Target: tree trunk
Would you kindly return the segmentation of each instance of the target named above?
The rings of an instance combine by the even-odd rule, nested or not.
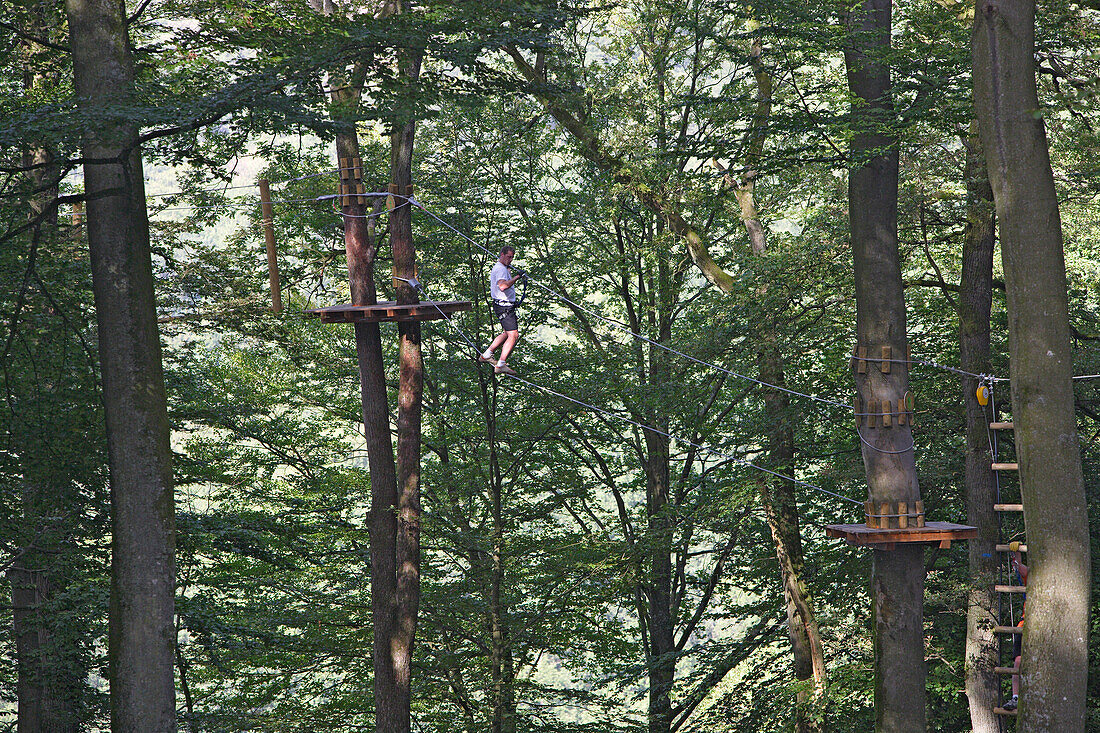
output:
[[[45,569],[28,567],[32,562],[45,560],[40,553],[28,552],[6,573],[12,590],[13,632],[17,662],[17,733],[75,733],[79,728],[77,705],[84,680],[77,656],[72,649],[61,647],[53,636],[54,619],[44,617],[44,606],[56,589],[51,587],[49,574]]]
[[[823,648],[816,617],[802,578],[804,567],[799,518],[794,485],[785,479],[761,479],[758,483],[780,570],[796,679],[803,683],[812,680],[812,691],[801,687],[797,695],[795,717],[797,733],[811,733],[824,730],[825,723],[822,705],[826,680]],[[762,59],[763,43],[756,37],[749,49],[757,91],[756,107],[748,133],[746,161],[747,170],[735,184],[735,193],[753,254],[762,257],[767,251],[767,235],[756,208],[754,194],[757,169],[767,135],[772,102],[773,80]],[[790,418],[789,393],[764,387],[765,424],[769,427],[766,446],[771,469],[789,475],[794,475],[795,437]],[[785,386],[783,357],[779,347],[776,321],[772,320],[763,336],[758,360],[760,380],[766,384]]]
[[[1013,417],[1029,553],[1028,601],[1024,630],[1018,729],[1026,733],[1041,731],[1078,731],[1085,730],[1090,562],[1090,549],[1085,498],[1075,418],[1067,292],[1060,220],[1048,148],[1037,96],[1034,59],[1034,0],[977,0],[973,46],[976,111],[988,170],[994,194],[1008,301]]]
[[[54,633],[67,619],[47,616],[47,604],[60,589],[63,547],[37,534],[44,521],[65,511],[63,493],[50,490],[55,467],[50,442],[56,439],[58,426],[49,418],[57,413],[42,413],[46,420],[34,419],[28,429],[15,439],[24,454],[22,492],[22,526],[20,534],[20,556],[6,574],[11,587],[13,634],[16,658],[17,729],[19,733],[76,733],[78,721],[78,705],[86,675],[77,649],[57,643]],[[45,248],[59,236],[57,225],[58,167],[50,150],[36,144],[23,154],[23,165],[27,168],[29,212],[34,246]],[[22,40],[25,93],[34,95],[57,84],[56,73],[39,68],[35,53],[41,50],[37,44]],[[58,29],[44,19],[44,6],[28,7],[26,34],[43,38],[58,38]],[[34,340],[50,338],[46,333],[34,333]],[[50,387],[39,383],[35,388],[52,391]]]
[[[973,733],[999,733],[999,722],[992,709],[998,704],[999,684],[993,669],[998,665],[998,641],[993,629],[997,622],[997,601],[994,586],[998,564],[995,548],[998,537],[998,523],[993,508],[996,498],[988,424],[992,417],[976,400],[977,379],[965,375],[962,379],[962,395],[966,413],[966,443],[965,468],[968,524],[978,528],[978,538],[969,541],[969,574],[972,584],[968,592],[966,656],[966,686]],[[973,124],[967,147],[965,175],[967,188],[967,226],[964,239],[958,307],[961,368],[976,375],[990,373],[990,319],[992,295],[992,270],[995,239],[992,193],[976,128]]]
[[[505,561],[503,499],[503,483],[500,479],[499,471],[494,471],[492,482],[492,510],[493,528],[489,606],[491,645],[492,707],[492,733],[516,733],[514,685],[514,666],[512,654],[511,636],[502,595],[505,579]]]
[[[379,731],[407,731],[409,724],[408,705],[402,701],[395,669],[395,647],[398,600],[397,558],[398,526],[397,518],[398,479],[390,427],[387,387],[380,329],[378,322],[357,322],[354,328],[361,392],[361,410],[371,483],[371,507],[368,520],[371,566],[371,607],[373,634],[373,674],[376,726]],[[352,304],[369,305],[377,302],[374,266],[377,255],[376,219],[367,215],[372,209],[378,214],[378,205],[370,207],[355,196],[342,201],[345,248]],[[360,87],[341,69],[331,73],[328,83],[334,118],[346,117],[344,127],[336,135],[337,166],[341,171],[341,179],[355,180],[355,161],[360,161],[360,149],[355,122],[361,99]],[[339,8],[330,0],[307,0],[313,9],[327,16],[333,15]]]
[[[412,656],[420,598],[420,463],[423,372],[420,322],[415,320],[399,322],[399,387],[397,455],[398,488],[397,505],[397,534],[395,552],[397,603],[392,639],[394,686],[393,710],[396,733],[408,733],[410,721]],[[417,290],[406,281],[416,279],[415,249],[412,234],[412,203],[398,198],[390,215],[390,233],[396,276],[403,279],[396,282],[398,303],[415,303],[419,301]],[[391,137],[391,178],[399,193],[410,196],[412,185],[412,167],[415,121],[411,119],[398,125]],[[399,53],[399,73],[411,93],[419,78],[423,52],[407,48]],[[406,2],[401,0],[398,12],[407,12]]]
[[[848,43],[845,54],[848,83],[854,99],[852,110],[855,133],[852,140],[849,179],[849,208],[857,303],[857,345],[878,359],[889,346],[891,357],[904,359],[907,345],[905,303],[898,255],[897,223],[898,155],[895,139],[888,132],[894,117],[887,55],[890,49],[891,7],[889,0],[864,0],[847,15]],[[895,733],[925,731],[925,673],[922,624],[924,572],[922,547],[899,544],[895,550],[874,549],[873,578],[876,731]],[[910,425],[883,426],[882,421],[861,421],[861,449],[869,486],[869,498],[875,502],[906,502],[910,508],[920,499]],[[888,401],[892,406],[904,399],[908,389],[907,363],[889,363],[889,372],[884,374],[878,361],[868,361],[862,373],[852,361],[857,391],[864,405]]]
[[[784,595],[795,676],[800,682],[813,684],[811,689],[800,688],[796,702],[795,720],[797,733],[808,733],[825,730],[823,703],[826,680],[824,652],[815,612],[802,577],[805,565],[800,534],[800,523],[794,485],[786,480],[760,478],[759,485],[768,524],[775,547]],[[769,426],[767,441],[769,469],[793,476],[794,456],[794,433],[790,418],[790,405],[787,393],[777,390],[764,390],[765,424]],[[767,336],[760,358],[760,380],[769,384],[784,386],[785,382],[781,357],[772,332]]]
[[[136,124],[103,116],[111,105],[125,104],[133,97],[134,83],[124,4],[113,0],[66,0],[78,107],[98,123],[84,133],[84,187],[88,196],[87,233],[91,255],[108,444],[113,516],[109,651],[112,730],[157,733],[176,730],[174,668],[175,516],[167,408],[155,304],[141,157]]]
[[[649,555],[649,577],[646,582],[645,592],[648,603],[648,626],[649,638],[648,661],[649,688],[648,733],[670,733],[672,722],[672,690],[675,678],[675,648],[671,592],[672,578],[672,518],[668,508],[669,454],[668,438],[646,430],[647,530],[646,551]],[[660,414],[651,413],[650,425],[666,431],[667,419],[662,411]],[[650,356],[658,361],[668,361],[664,351]]]

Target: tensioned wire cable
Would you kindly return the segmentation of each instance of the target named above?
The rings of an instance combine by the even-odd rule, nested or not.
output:
[[[563,302],[648,344],[667,351],[695,363],[765,387],[833,406],[850,409],[848,404],[765,382],[690,355],[655,341],[633,331],[627,326],[574,301],[534,279],[529,279],[534,285]],[[492,256],[494,252],[471,238],[425,207],[414,197],[388,192],[366,192],[345,195],[369,197],[393,196],[406,202],[398,206],[413,205],[463,239]],[[987,383],[1011,380],[989,374],[971,372],[932,361],[917,358],[903,359],[887,359],[866,357],[862,360],[883,363],[916,364],[975,378]],[[255,206],[255,201],[240,201],[206,205],[197,205],[165,208],[158,211],[204,210],[230,207],[247,208]],[[271,204],[291,204],[314,203],[341,198],[346,194],[332,194],[317,197],[294,199],[273,199],[267,202]],[[342,168],[330,171],[293,178],[272,183],[288,183],[323,176],[349,169]],[[342,213],[338,214],[345,218],[376,218],[386,212],[361,215]],[[1100,374],[1073,376],[1074,381],[1100,378]],[[220,189],[210,189],[209,192],[254,187],[248,184]],[[149,195],[153,197],[174,195],[174,193]]]
[[[626,332],[635,338],[679,356],[692,362],[709,367],[720,372],[776,390],[832,405],[841,407],[846,410],[851,409],[850,405],[814,395],[805,394],[791,389],[771,384],[695,357],[655,341],[633,331],[626,326],[584,306],[543,285],[536,280],[530,280],[536,285],[560,300],[606,323]],[[401,196],[397,194],[386,194],[377,193],[368,195],[394,195],[415,206],[462,238],[491,256],[493,252],[469,237],[427,209],[412,197]],[[915,450],[915,443],[902,450],[888,450],[877,447],[865,439],[857,428],[856,432],[861,442],[869,448],[877,452],[893,455],[903,454]]]
[[[591,404],[515,375],[505,373],[506,376],[528,386],[548,394],[601,414],[627,423],[646,431],[663,436],[738,465],[755,469],[773,476],[854,504],[863,508],[862,502],[801,480],[772,470],[749,461],[717,450],[630,418]],[[429,301],[466,343],[478,354],[483,352],[470,337],[433,301]],[[428,298],[426,290],[419,282],[398,278],[411,285]]]
[[[158,198],[198,193],[217,193],[232,190],[248,189],[257,188],[257,183],[226,186],[206,189],[198,189],[194,191],[172,191],[163,193],[147,194],[145,198]],[[337,168],[321,172],[287,179],[269,180],[269,185],[282,185],[330,175],[346,171],[354,170],[354,168]]]
[[[700,365],[706,366],[726,374],[773,389],[850,410],[852,405],[813,395],[802,393],[795,390],[771,384],[695,357],[644,336],[633,331],[627,326],[578,303],[542,284],[537,279],[530,279],[530,282],[556,298],[593,317],[627,333],[634,338]],[[426,208],[412,197],[401,197],[406,199],[415,206],[465,240],[491,256],[494,252],[466,235]]]

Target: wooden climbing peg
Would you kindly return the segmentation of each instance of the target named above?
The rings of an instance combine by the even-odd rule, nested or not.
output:
[[[908,527],[908,506],[906,502],[898,502],[898,527],[903,529]]]
[[[865,511],[867,515],[867,519],[866,523],[868,527],[874,528],[878,528],[880,525],[879,519],[875,512],[874,502],[869,500],[864,502],[865,506]]]
[[[900,399],[897,404],[897,414],[898,416],[897,423],[899,426],[907,424],[907,416],[905,407],[905,403],[904,399]]]
[[[867,348],[863,346],[859,346],[857,349],[857,357],[858,361],[857,368],[857,373],[861,374],[866,373],[867,369],[866,359],[867,357]]]
[[[891,367],[891,347],[887,345],[881,346],[882,360],[880,363],[880,371],[884,374],[889,374]]]
[[[340,168],[339,172],[340,180],[339,191],[341,207],[348,207],[355,204],[362,205],[366,204],[365,188],[362,179],[361,158],[339,158],[339,164]]]

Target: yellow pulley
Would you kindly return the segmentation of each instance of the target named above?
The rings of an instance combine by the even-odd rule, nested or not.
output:
[[[990,396],[990,391],[987,385],[981,384],[977,387],[976,394],[977,400],[981,406],[985,406],[989,404]]]

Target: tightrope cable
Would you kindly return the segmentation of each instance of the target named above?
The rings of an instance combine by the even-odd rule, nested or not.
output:
[[[745,459],[734,456],[684,438],[673,433],[659,429],[628,417],[580,400],[513,374],[504,375],[523,384],[590,410],[622,421],[644,430],[693,447],[703,452],[722,458],[735,464],[761,471],[773,476],[854,504],[862,508],[862,502],[790,476],[775,471],[751,462]],[[471,348],[477,355],[482,351],[471,338],[434,301],[428,300],[441,315]],[[396,278],[404,281],[417,288],[427,298],[427,291],[419,283],[401,278]]]

